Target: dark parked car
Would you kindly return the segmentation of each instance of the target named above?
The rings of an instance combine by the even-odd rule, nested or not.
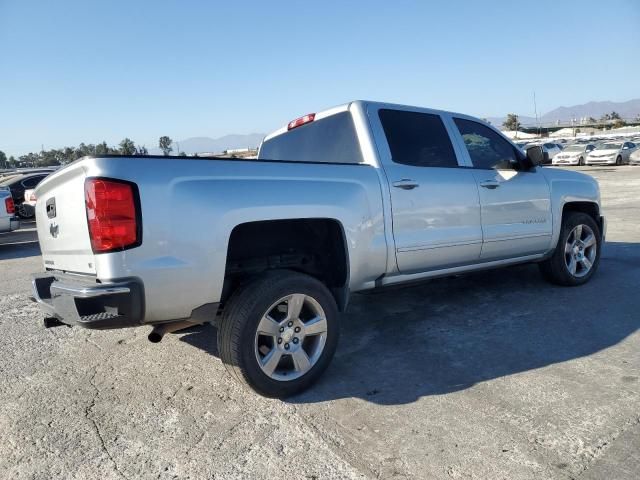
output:
[[[50,174],[46,172],[42,172],[40,173],[29,173],[12,176],[0,180],[0,188],[4,187],[10,190],[16,209],[16,213],[23,218],[28,218],[33,216],[33,211],[32,209],[26,212],[20,207],[24,200],[24,194],[25,190],[35,188],[39,182]]]

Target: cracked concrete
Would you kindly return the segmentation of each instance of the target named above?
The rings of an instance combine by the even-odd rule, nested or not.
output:
[[[217,356],[214,328],[206,326],[167,336],[159,346],[146,342],[147,329],[91,332],[75,328],[42,329],[38,308],[28,300],[30,273],[41,269],[37,245],[6,246],[0,237],[0,409],[0,477],[16,479],[77,479],[352,478],[486,478],[584,480],[611,478],[623,480],[640,478],[640,298],[640,168],[585,168],[600,180],[610,228],[600,271],[589,285],[569,290],[542,282],[534,265],[487,272],[354,297],[348,313],[342,317],[343,331],[336,359],[315,388],[286,402],[261,398],[231,382]]]
[[[95,406],[95,404],[100,392],[94,381],[96,375],[98,371],[96,367],[88,383],[94,388],[95,394],[91,400],[91,404],[87,406],[85,413],[85,417],[90,421],[100,442],[100,446],[112,464],[115,471],[122,479],[129,480],[120,470],[116,462],[108,449],[105,441],[99,427],[98,423],[92,415],[92,410]],[[88,342],[96,346],[101,350],[103,349],[93,342]]]

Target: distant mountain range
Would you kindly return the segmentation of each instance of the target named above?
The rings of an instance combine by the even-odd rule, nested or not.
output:
[[[598,102],[593,101],[583,104],[566,107],[562,106],[540,116],[539,120],[541,124],[551,124],[559,121],[563,123],[570,122],[572,118],[579,119],[585,117],[593,117],[598,119],[603,115],[615,111],[624,119],[633,119],[640,114],[640,98],[621,102],[602,101]],[[536,121],[534,117],[519,115],[519,120],[522,125],[535,125]],[[489,117],[488,120],[495,126],[500,127],[507,116],[503,117]]]
[[[191,137],[174,143],[174,150],[171,154],[176,154],[180,151],[189,154],[209,152],[214,153],[220,153],[225,150],[247,148],[257,148],[266,134],[259,133],[245,134],[247,135],[237,134],[232,134],[217,138],[203,137]],[[162,154],[161,150],[157,148],[151,148],[148,152],[153,155]]]

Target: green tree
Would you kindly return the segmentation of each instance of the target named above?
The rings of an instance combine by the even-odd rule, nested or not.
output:
[[[588,125],[589,124],[593,124],[597,123],[597,121],[594,117],[590,116],[587,120]]]
[[[626,124],[626,122],[624,120],[620,119],[616,119],[613,124],[613,128],[620,128],[625,126]]]
[[[2,151],[0,151],[0,168],[6,168],[8,167],[7,163],[7,159],[6,154]]]
[[[159,139],[159,148],[162,150],[164,155],[166,156],[170,155],[173,150],[172,144],[173,142],[171,138],[167,136],[161,136]]]
[[[14,156],[10,156],[7,162],[9,168],[16,168],[18,165],[18,161],[16,160]]]
[[[119,145],[120,149],[120,154],[125,155],[131,155],[135,154],[136,150],[134,142],[128,138],[126,138],[121,141]]]
[[[23,167],[35,167],[39,164],[40,160],[40,156],[38,154],[30,152],[29,154],[23,155],[18,158],[18,166]]]
[[[613,111],[609,115],[609,119],[614,120],[620,120],[621,118],[619,114],[617,112]]]
[[[148,155],[148,151],[146,147],[144,146],[138,146],[136,150],[136,154],[139,155],[144,155],[144,156]]]
[[[38,165],[43,166],[56,166],[61,164],[64,158],[63,155],[63,151],[54,149],[50,150],[41,152],[39,162],[38,160]]]
[[[73,156],[74,156],[74,160],[81,158],[86,156],[95,155],[95,146],[93,145],[87,145],[84,143],[80,143],[75,149]]]
[[[521,125],[516,114],[511,113],[509,114],[508,114],[502,126],[507,130],[510,131],[515,131],[519,129]]]
[[[182,151],[178,154],[180,155],[178,156],[185,157],[187,156],[186,152]]]
[[[62,153],[63,157],[62,163],[70,163],[76,160],[75,149],[71,147],[66,147],[62,149]]]
[[[96,155],[106,155],[110,153],[111,153],[111,149],[104,140],[103,142],[96,145],[95,150]]]

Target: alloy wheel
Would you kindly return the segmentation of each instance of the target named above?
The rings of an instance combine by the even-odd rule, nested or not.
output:
[[[570,233],[565,244],[565,264],[569,272],[575,277],[583,277],[590,272],[596,259],[597,251],[597,240],[593,231],[588,225],[580,224],[575,227]]]
[[[280,381],[287,381],[296,379],[306,374],[315,364],[322,354],[327,338],[327,322],[324,310],[316,300],[310,296],[303,294],[292,294],[280,299],[271,305],[263,315],[256,330],[254,350],[256,359],[262,371],[270,378]]]

